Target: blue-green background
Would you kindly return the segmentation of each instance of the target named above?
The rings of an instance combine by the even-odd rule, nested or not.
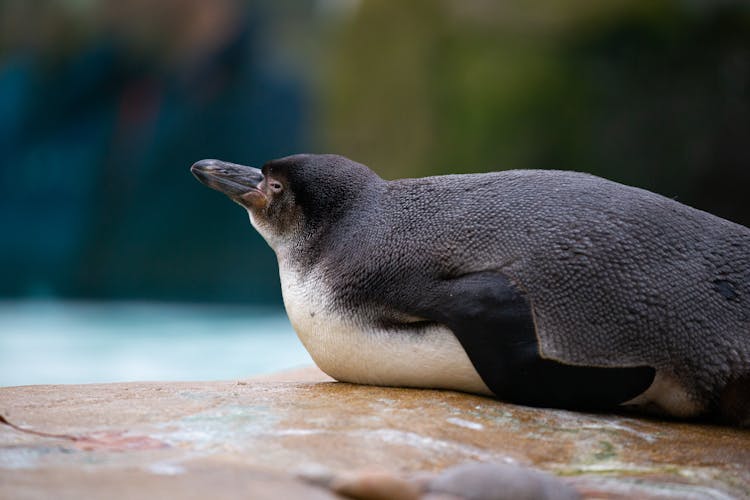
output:
[[[744,224],[750,224],[750,145],[750,9],[748,2],[695,0],[569,1],[306,0],[296,1],[1,0],[0,5],[0,298],[178,301],[281,305],[274,254],[251,228],[242,209],[194,181],[187,168],[199,158],[218,158],[257,166],[271,158],[299,152],[333,152],[349,155],[388,178],[513,168],[561,168],[587,171],[650,189]]]

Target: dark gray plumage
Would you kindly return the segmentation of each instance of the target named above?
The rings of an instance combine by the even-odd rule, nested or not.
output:
[[[488,388],[502,397],[504,382],[492,382],[493,356],[512,367],[516,360],[501,357],[518,343],[534,341],[534,360],[578,367],[649,367],[657,373],[647,398],[637,403],[660,407],[664,412],[684,416],[712,413],[726,406],[747,408],[733,399],[749,398],[747,382],[750,372],[750,229],[650,192],[576,172],[523,170],[384,181],[366,167],[336,155],[298,155],[270,162],[263,167],[263,176],[281,186],[276,194],[263,182],[254,196],[228,194],[248,209],[254,224],[276,250],[282,269],[294,270],[296,283],[311,279],[324,284],[324,309],[355,318],[354,323],[417,336],[432,324],[446,325],[455,334]],[[238,174],[216,171],[225,163],[197,163],[196,175],[213,188],[212,179]],[[528,388],[508,388],[509,398],[532,404],[570,406],[541,396],[527,400],[515,396]],[[508,328],[533,331],[508,345],[494,343]],[[640,388],[623,389],[618,404],[644,391]],[[538,381],[554,383],[555,376],[541,375]],[[623,372],[613,378],[624,381],[633,377]],[[503,318],[490,318],[503,307]],[[577,380],[591,379],[584,372]]]

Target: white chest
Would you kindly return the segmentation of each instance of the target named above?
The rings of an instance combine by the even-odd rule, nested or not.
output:
[[[385,329],[364,323],[355,317],[336,310],[331,300],[327,286],[311,273],[304,278],[280,262],[282,290],[286,310],[292,324],[300,339],[319,368],[332,377],[340,381],[376,385],[451,389],[484,394],[491,394],[477,373],[460,344],[449,329],[436,325],[417,330],[406,328],[402,330],[393,328]]]

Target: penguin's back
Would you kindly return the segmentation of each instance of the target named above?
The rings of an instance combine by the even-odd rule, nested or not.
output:
[[[520,170],[486,174],[443,176],[390,182],[382,204],[389,249],[402,248],[396,255],[380,257],[396,263],[390,274],[421,273],[442,278],[490,270],[504,273],[525,292],[531,304],[542,356],[571,364],[608,367],[648,365],[689,383],[701,399],[736,375],[750,372],[750,229],[650,192],[576,172]]]

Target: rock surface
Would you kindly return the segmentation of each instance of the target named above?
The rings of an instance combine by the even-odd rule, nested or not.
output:
[[[726,427],[660,421],[617,415],[601,415],[523,407],[456,392],[383,388],[335,383],[314,368],[288,374],[234,382],[159,383],[155,382],[92,385],[0,387],[0,414],[8,422],[0,426],[0,498],[237,498],[338,498],[328,489],[298,478],[312,473],[347,474],[362,469],[376,469],[404,476],[440,471],[446,467],[472,461],[529,465],[557,475],[587,498],[750,498],[750,431]]]

